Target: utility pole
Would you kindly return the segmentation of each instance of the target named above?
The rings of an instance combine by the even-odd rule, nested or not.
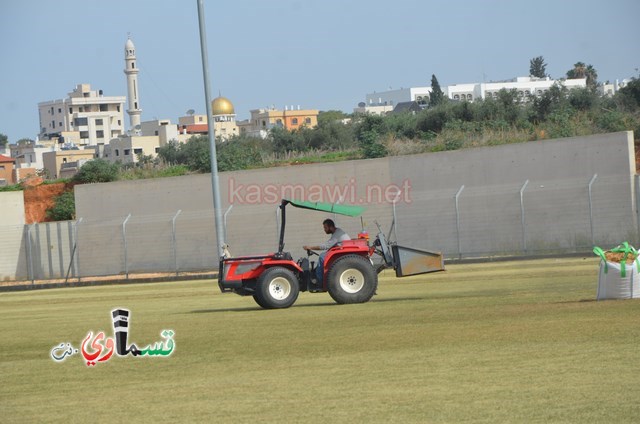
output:
[[[212,116],[208,60],[203,0],[197,0],[200,38],[203,73],[205,95],[206,109],[208,121],[208,135],[210,147],[211,165],[212,190],[218,253],[220,259],[223,255],[223,247],[225,243],[226,236],[224,233],[222,210],[220,196],[215,137],[214,128]]]

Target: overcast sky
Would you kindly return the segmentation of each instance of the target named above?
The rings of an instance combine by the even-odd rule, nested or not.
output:
[[[562,77],[578,60],[596,67],[600,81],[637,77],[640,66],[640,0],[394,0],[270,0],[204,0],[212,95],[222,94],[233,102],[238,120],[248,118],[250,109],[291,105],[322,110],[338,109],[349,113],[369,93],[395,88],[430,85],[431,74],[436,74],[441,85],[499,80],[528,75],[530,58],[542,55],[548,64],[547,71],[553,78]],[[174,122],[189,109],[205,114],[202,67],[198,29],[197,0],[0,0],[0,132],[8,135],[12,144],[21,138],[35,138],[39,128],[37,103],[64,98],[78,83],[88,83],[108,96],[125,96],[124,47],[129,32],[136,48],[142,121],[167,118]]]

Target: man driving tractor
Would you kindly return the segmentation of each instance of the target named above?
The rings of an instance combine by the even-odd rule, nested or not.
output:
[[[317,286],[322,284],[324,269],[324,258],[328,249],[346,240],[351,240],[350,236],[340,228],[336,227],[334,221],[331,219],[324,219],[323,224],[324,232],[331,235],[330,239],[326,242],[316,246],[311,246],[305,245],[302,249],[309,250],[323,250],[319,255],[318,264],[316,268],[316,282]]]

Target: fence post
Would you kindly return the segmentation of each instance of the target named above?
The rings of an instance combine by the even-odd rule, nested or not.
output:
[[[525,254],[527,253],[526,238],[525,214],[524,203],[524,192],[529,182],[528,178],[523,185],[520,190],[520,202],[521,214],[522,236],[523,250]]]
[[[35,249],[35,255],[37,258],[40,266],[39,267],[39,278],[42,279],[44,278],[44,275],[40,275],[40,270],[43,270],[42,263],[42,252],[40,234],[40,224],[36,222],[33,225],[35,233],[35,246],[34,250],[32,247],[32,254]],[[33,278],[35,279],[35,269],[32,268],[34,272]]]
[[[52,279],[53,277],[53,262],[51,248],[52,244],[51,243],[51,238],[50,223],[45,223],[46,232],[47,250],[48,268],[49,274],[49,278]]]
[[[177,277],[178,275],[178,271],[177,252],[176,231],[176,220],[179,215],[180,215],[181,211],[182,210],[178,210],[174,217],[172,219],[172,243],[174,258],[174,267],[176,275]]]
[[[233,204],[231,204],[225,212],[223,216],[223,220],[225,235],[227,234],[227,216],[230,212],[233,207]]]
[[[127,280],[129,279],[128,266],[127,248],[126,229],[126,225],[131,216],[131,212],[126,218],[122,224],[122,233],[124,245],[124,267],[125,275]]]
[[[455,202],[456,222],[457,246],[458,250],[458,257],[460,260],[462,256],[461,254],[460,231],[459,220],[460,222],[459,215],[459,197],[465,186],[463,185],[462,185],[457,192],[454,198],[455,198]]]
[[[27,267],[28,277],[31,281],[33,285],[35,281],[33,270],[32,253],[32,245],[30,233],[31,231],[31,225],[27,224],[26,226],[27,248]]]
[[[76,266],[74,268],[74,274],[80,283],[79,253],[77,254],[78,226],[82,221],[84,219],[81,217],[76,222],[73,231],[73,247],[71,248],[70,261],[65,278],[65,283],[68,281],[69,273],[75,262]],[[69,228],[70,243],[72,241],[71,232],[71,225]],[[75,272],[77,267],[77,273]]]
[[[591,238],[591,242],[592,246],[595,246],[594,233],[593,217],[592,196],[592,186],[595,181],[597,178],[597,173],[595,173],[592,177],[588,185],[588,190],[589,210],[590,224]]]
[[[396,204],[399,199],[402,192],[401,190],[398,190],[397,194],[392,203],[393,221],[393,227],[395,242],[397,243],[398,239],[397,234],[397,230],[398,224],[396,212]],[[390,239],[389,237],[388,240]]]
[[[59,220],[56,224],[57,237],[58,253],[59,266],[60,276],[61,277],[64,272],[63,246],[62,237],[62,233],[61,235],[62,229],[61,223]]]

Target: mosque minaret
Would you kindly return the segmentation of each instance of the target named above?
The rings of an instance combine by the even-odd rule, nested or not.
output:
[[[139,70],[136,64],[135,47],[130,38],[128,38],[125,47],[125,62],[126,66],[124,72],[127,78],[128,96],[127,95],[128,107],[127,112],[130,118],[130,130],[131,134],[138,134],[140,131],[141,116],[142,110],[140,107],[140,103],[138,91],[138,76]]]

